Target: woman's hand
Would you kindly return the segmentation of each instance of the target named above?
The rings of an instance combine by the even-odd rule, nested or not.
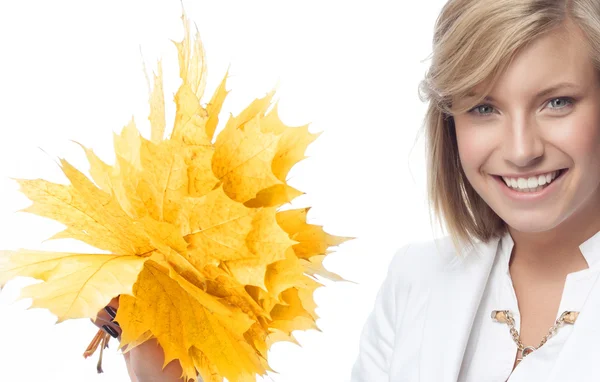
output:
[[[129,375],[132,382],[183,382],[183,378],[179,378],[182,372],[181,366],[177,360],[170,362],[162,371],[162,367],[164,360],[164,354],[163,350],[155,339],[151,339],[123,354]],[[119,341],[121,340],[121,329],[118,323],[114,319],[119,306],[119,298],[117,297],[112,299],[108,305],[98,313],[96,319],[91,321],[97,326]]]

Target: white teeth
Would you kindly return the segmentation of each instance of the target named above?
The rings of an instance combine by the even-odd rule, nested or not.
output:
[[[547,174],[526,178],[514,178],[502,177],[504,181],[507,186],[520,191],[525,192],[532,192],[540,190],[546,185],[550,184],[556,177],[559,173],[558,171],[554,171]]]

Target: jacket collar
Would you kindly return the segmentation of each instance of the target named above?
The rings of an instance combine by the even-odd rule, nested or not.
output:
[[[580,250],[585,258],[590,268],[600,265],[600,231],[594,235],[579,246]]]
[[[579,245],[579,248],[590,268],[597,266],[600,266],[600,231]],[[514,246],[514,242],[510,234],[507,232],[501,239],[501,248],[499,249],[502,260],[503,267],[508,271],[508,266],[511,254]]]

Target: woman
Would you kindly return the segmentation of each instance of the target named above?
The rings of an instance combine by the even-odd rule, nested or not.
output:
[[[443,382],[520,381],[588,381],[600,379],[600,210],[600,0],[449,0],[436,23],[432,64],[422,87],[429,104],[426,121],[429,187],[432,210],[448,228],[449,238],[404,246],[394,257],[361,335],[359,354],[352,370],[352,382],[407,381]],[[178,376],[177,364],[160,372],[156,358],[162,357],[160,347],[151,344],[130,351],[128,362],[133,381],[175,381]]]
[[[352,381],[468,381],[600,381],[600,217],[600,0],[449,0],[436,22],[432,63],[422,87],[430,103],[425,123],[428,149],[429,196],[433,211],[445,224],[451,237],[432,242],[406,246],[395,255],[376,299],[375,306],[362,331],[359,354],[352,371]]]

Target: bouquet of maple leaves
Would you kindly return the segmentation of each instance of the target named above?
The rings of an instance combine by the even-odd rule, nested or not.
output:
[[[89,162],[91,179],[61,158],[61,168],[71,184],[63,185],[40,179],[32,180],[17,179],[21,190],[34,204],[22,210],[62,222],[67,228],[50,239],[72,238],[87,243],[111,254],[49,252],[24,249],[0,252],[0,287],[16,276],[32,277],[44,282],[24,287],[19,298],[32,298],[32,307],[48,309],[59,318],[57,322],[80,318],[93,318],[114,297],[120,295],[120,306],[116,318],[122,329],[120,348],[124,353],[154,337],[165,352],[165,365],[176,359],[181,363],[184,380],[224,381],[255,381],[256,375],[272,371],[267,362],[267,352],[273,343],[280,341],[296,342],[292,330],[317,329],[313,291],[322,285],[314,275],[334,280],[344,280],[321,265],[330,247],[354,238],[329,235],[321,227],[305,222],[309,208],[282,210],[277,209],[303,193],[287,184],[286,177],[293,165],[304,158],[305,149],[319,135],[308,133],[308,126],[290,127],[283,124],[277,113],[277,104],[267,113],[274,92],[254,101],[235,118],[231,115],[221,132],[215,136],[221,109],[227,94],[226,75],[205,107],[200,102],[204,92],[206,67],[203,48],[197,30],[194,40],[190,36],[189,21],[183,13],[184,39],[176,44],[182,83],[175,95],[176,113],[170,138],[165,138],[165,106],[161,60],[150,97],[151,140],[142,137],[132,120],[114,139],[116,159],[112,166],[101,160],[92,150],[81,145]],[[100,330],[86,351],[86,356],[106,346],[110,336]]]

